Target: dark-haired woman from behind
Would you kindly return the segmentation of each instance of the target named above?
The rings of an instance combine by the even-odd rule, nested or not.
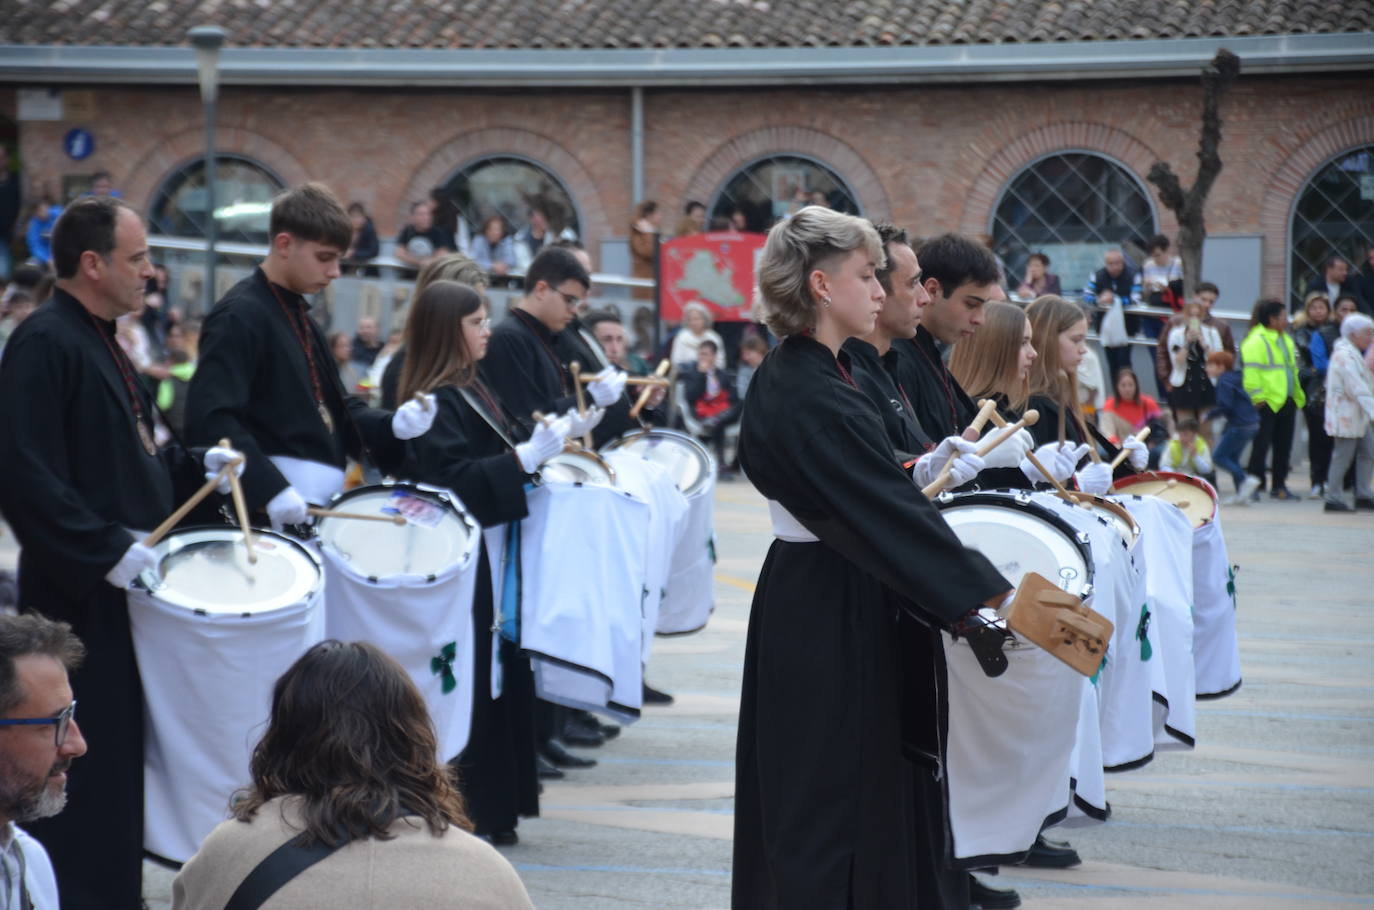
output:
[[[402,667],[372,644],[327,641],[310,648],[275,684],[268,728],[255,748],[250,765],[252,784],[238,794],[230,819],[214,829],[173,882],[173,906],[181,910],[220,910],[260,863],[275,852],[330,851],[270,892],[261,906],[277,910],[316,908],[435,907],[492,910],[533,906],[513,867],[490,846],[469,833],[470,823],[450,771],[436,757],[436,735],[422,697]]]

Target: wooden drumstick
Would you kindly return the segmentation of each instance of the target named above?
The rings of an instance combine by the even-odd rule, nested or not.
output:
[[[143,539],[142,544],[147,547],[154,546],[199,503],[218,487],[221,480],[234,473],[234,469],[243,459],[235,459],[225,464],[217,474],[209,479],[178,508],[172,513],[148,535]]]
[[[1041,472],[1055,488],[1057,493],[1067,499],[1076,502],[1068,491],[1043,465],[1035,455],[1033,449],[1026,451],[1026,456],[1035,468]],[[1007,425],[1005,421],[1000,415],[994,412],[992,420],[999,427],[1004,429]]]
[[[979,410],[973,421],[969,425],[965,431],[974,430],[974,440],[969,441],[976,441],[983,428],[996,412],[996,402],[990,399],[984,399],[979,402]],[[948,473],[951,465],[959,453],[956,452],[949,457],[941,467],[940,475]]]
[[[581,380],[581,364],[574,360],[569,367],[573,381],[579,418],[584,418],[586,414],[586,409],[583,384]],[[589,431],[583,434],[583,447],[590,450],[593,446],[592,435]]]
[[[653,392],[653,386],[646,385],[628,414],[631,419],[637,419],[640,413],[646,405]],[[652,376],[660,378],[665,377],[671,367],[671,362],[666,358],[659,363]]]
[[[240,481],[236,471],[231,471],[229,475],[232,500],[244,537],[245,546],[249,563],[256,564],[257,558],[245,501]],[[231,441],[226,438],[220,440],[218,445],[225,448],[231,448]]]
[[[1125,461],[1129,454],[1129,450],[1124,447],[1121,450],[1111,462],[1109,466],[1113,471]],[[1143,442],[1150,436],[1151,428],[1147,425],[1138,432],[1133,438],[1139,442]]]
[[[400,526],[407,524],[405,517],[400,515],[373,515],[341,511],[312,506],[307,508],[308,515],[323,518],[331,518],[350,519],[385,522]]]
[[[1085,421],[1079,408],[1074,406],[1074,415],[1076,423],[1079,428],[1083,441],[1088,444],[1090,460],[1094,463],[1101,463],[1102,460],[1097,448],[1095,441],[1089,432]]]
[[[1006,441],[1020,429],[1033,425],[1039,420],[1039,412],[1034,409],[1028,409],[1018,421],[1007,426],[1001,433],[996,435],[978,448],[975,453],[980,458]],[[953,462],[952,458],[933,482],[922,489],[922,493],[928,497],[932,498],[942,492],[949,482],[950,478],[949,465]]]
[[[626,380],[626,386],[632,386],[667,387],[671,384],[669,380],[653,376],[629,376]],[[595,375],[582,374],[579,381],[584,384],[589,384],[598,380]]]

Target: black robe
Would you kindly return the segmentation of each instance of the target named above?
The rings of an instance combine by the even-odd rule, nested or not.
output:
[[[535,769],[534,690],[529,662],[510,641],[499,641],[503,681],[501,697],[491,698],[491,631],[495,612],[489,557],[483,540],[473,603],[474,699],[469,744],[454,762],[476,833],[483,835],[515,830],[519,816],[538,816],[538,782]],[[520,520],[528,514],[524,486],[528,478],[506,440],[523,439],[523,433],[490,393],[485,417],[474,409],[456,387],[444,387],[435,392],[437,414],[429,432],[408,442],[403,476],[452,490],[483,528]],[[475,389],[468,390],[479,402],[483,400]],[[506,439],[490,423],[500,427]]]
[[[933,449],[934,442],[918,423],[913,405],[909,394],[899,380],[899,353],[894,346],[881,356],[874,345],[858,338],[849,338],[843,348],[850,356],[854,381],[858,387],[872,402],[882,420],[887,435],[900,460],[905,464]]]
[[[1027,410],[1034,409],[1040,413],[1037,423],[1028,429],[1038,446],[1059,441],[1060,407],[1054,399],[1043,395],[1032,395],[1027,404]],[[1092,424],[1085,421],[1089,439],[1085,440],[1082,430],[1072,413],[1065,413],[1065,440],[1075,445],[1088,441],[1096,448],[1102,461],[1110,463],[1122,449],[1115,445]],[[1118,479],[1138,473],[1127,459],[1113,471],[1113,478]],[[1079,467],[1088,462],[1090,456],[1085,456]]]
[[[345,467],[346,455],[362,461],[366,457],[385,472],[393,472],[404,455],[404,446],[391,431],[391,412],[374,409],[344,391],[322,330],[309,317],[306,299],[277,285],[276,295],[260,267],[233,287],[214,307],[202,327],[196,371],[190,385],[186,407],[188,441],[208,445],[226,437],[247,456],[242,482],[249,507],[260,509],[289,484],[267,456],[279,455]],[[292,312],[292,318],[307,331],[323,399],[333,420],[333,432],[326,426],[319,413],[306,354],[282,304]]]
[[[135,540],[126,528],[149,532],[205,479],[200,456],[175,443],[153,455],[147,454],[136,431],[129,391],[108,345],[117,346],[112,322],[94,319],[76,299],[60,289],[10,336],[0,368],[0,509],[20,542],[19,592],[21,608],[69,623],[89,650],[84,664],[69,677],[80,706],[77,719],[90,751],[71,765],[68,806],[56,817],[24,824],[46,847],[55,865],[64,908],[140,907],[143,830],[143,710],[141,684],[133,648],[125,593],[103,580]],[[145,416],[154,413],[153,401],[141,384],[133,382]]]
[[[899,645],[897,614],[917,603],[926,623],[947,626],[984,601],[1011,588],[984,557],[962,545],[900,466],[869,399],[844,380],[829,349],[806,337],[790,337],[770,353],[753,377],[746,399],[740,442],[740,463],[760,492],[779,503],[821,540],[813,543],[773,542],[762,569],[752,607],[746,650],[737,751],[733,901],[734,908],[914,908],[937,886],[926,879],[948,848],[922,821],[917,810],[916,769],[902,748],[906,656]],[[934,686],[942,683],[935,668],[927,668]]]

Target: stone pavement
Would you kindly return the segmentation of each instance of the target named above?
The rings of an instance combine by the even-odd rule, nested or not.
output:
[[[1086,861],[1070,871],[1005,869],[999,883],[1018,888],[1028,908],[1059,910],[1146,907],[1267,910],[1374,904],[1374,568],[1374,514],[1324,515],[1318,502],[1264,503],[1248,508],[1227,508],[1223,519],[1231,560],[1236,563],[1244,686],[1230,698],[1198,703],[1198,747],[1192,752],[1163,753],[1143,768],[1107,778],[1114,817],[1104,825],[1057,832],[1073,842]],[[712,910],[728,907],[735,734],[741,666],[750,593],[770,537],[763,501],[745,482],[721,484],[717,492],[717,610],[708,628],[696,635],[657,641],[649,681],[677,696],[677,705],[647,711],[642,720],[593,754],[600,764],[546,787],[542,817],[521,822],[521,844],[505,850],[541,910],[615,910],[637,908]],[[148,865],[150,906],[166,906],[171,875]],[[0,538],[0,566],[12,564],[10,538]]]

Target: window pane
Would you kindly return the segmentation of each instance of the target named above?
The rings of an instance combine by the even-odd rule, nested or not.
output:
[[[555,175],[534,163],[514,157],[492,157],[480,160],[464,168],[445,185],[444,192],[457,208],[458,222],[456,226],[459,242],[466,250],[468,238],[475,235],[486,218],[496,214],[503,216],[513,232],[528,225],[528,213],[532,208],[543,212],[554,235],[566,239],[579,239],[581,230],[572,197]],[[444,224],[451,230],[456,225]]]
[[[1345,153],[1325,166],[1304,187],[1296,203],[1290,230],[1290,306],[1300,307],[1305,288],[1314,277],[1322,273],[1324,263],[1330,256],[1338,254],[1350,261],[1353,268],[1363,267],[1374,241],[1374,146],[1368,146]]]
[[[216,217],[219,239],[228,241],[267,244],[271,198],[284,188],[282,182],[264,168],[250,160],[231,156],[216,156]],[[171,236],[204,237],[208,220],[205,164],[203,159],[187,164],[169,176],[155,197],[150,218],[156,232]]]
[[[822,204],[838,211],[858,215],[860,211],[854,195],[838,175],[823,165],[805,158],[790,156],[776,156],[756,161],[735,174],[718,194],[710,212],[709,224],[728,222],[735,211],[742,213],[746,230],[760,232],[768,230],[775,222],[809,204]]]

